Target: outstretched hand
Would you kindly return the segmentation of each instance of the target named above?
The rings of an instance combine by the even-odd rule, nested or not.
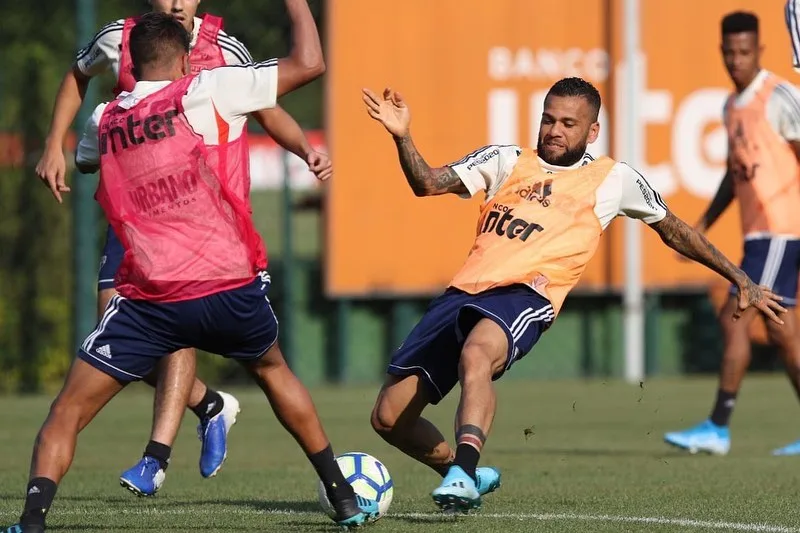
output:
[[[784,323],[779,314],[787,313],[787,309],[779,304],[782,298],[772,292],[769,288],[758,285],[748,278],[745,282],[738,287],[738,305],[733,314],[733,321],[738,320],[747,308],[754,307],[760,311],[770,320],[778,324]]]
[[[383,93],[382,98],[366,88],[362,90],[363,94],[362,98],[367,107],[367,112],[371,117],[379,122],[394,136],[399,138],[407,135],[411,117],[409,109],[401,95],[390,88],[386,88]]]

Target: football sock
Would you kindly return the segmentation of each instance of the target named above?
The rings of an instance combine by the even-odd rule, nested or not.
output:
[[[326,489],[328,496],[332,504],[333,502],[354,497],[354,490],[345,479],[334,457],[332,448],[329,444],[325,449],[317,453],[308,455],[308,458]]]
[[[454,465],[461,467],[475,482],[477,482],[476,471],[480,456],[480,452],[470,444],[459,444],[457,447]]]
[[[214,417],[222,411],[224,401],[219,393],[207,387],[206,393],[199,403],[191,409],[201,421],[205,419]]]
[[[153,459],[157,460],[162,470],[166,470],[169,463],[171,452],[171,447],[161,443],[150,440],[147,445],[144,452],[144,456],[152,457]]]
[[[730,393],[720,389],[718,391],[716,401],[710,419],[716,426],[728,426],[730,417],[735,404],[736,397],[736,393]]]
[[[45,522],[45,518],[55,496],[57,489],[57,484],[53,481],[47,478],[35,478],[28,483],[26,499],[23,514],[19,522],[23,527],[36,525],[44,527]]]
[[[482,447],[485,443],[486,437],[482,430],[476,426],[471,424],[465,424],[458,429],[457,436],[457,446],[454,463],[467,473],[477,483],[476,470]]]

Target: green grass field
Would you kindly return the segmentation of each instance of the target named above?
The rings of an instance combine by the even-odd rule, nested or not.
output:
[[[376,532],[609,532],[740,531],[788,533],[800,532],[800,458],[772,458],[769,451],[800,436],[797,405],[786,381],[777,377],[752,377],[746,382],[733,423],[734,446],[729,457],[687,456],[667,448],[661,441],[662,433],[698,421],[706,412],[715,390],[712,379],[648,382],[642,387],[600,382],[500,382],[498,415],[482,461],[502,468],[505,480],[500,491],[485,498],[481,512],[471,517],[447,517],[437,514],[428,493],[437,485],[437,476],[386,446],[371,430],[367,422],[376,387],[323,388],[312,391],[336,451],[360,450],[378,456],[392,472],[397,489],[390,515],[368,529]],[[216,479],[202,480],[196,466],[199,449],[191,413],[186,416],[164,487],[156,498],[137,499],[118,486],[117,475],[137,460],[148,435],[151,404],[150,390],[138,385],[117,398],[81,436],[76,460],[60,489],[49,519],[51,530],[64,532],[109,531],[335,531],[332,523],[317,510],[315,475],[300,451],[275,420],[263,397],[253,389],[236,390],[244,408],[231,434],[229,459]],[[47,397],[3,397],[0,439],[0,522],[9,523],[16,519],[22,502],[31,444],[50,402]],[[449,434],[455,402],[453,397],[429,413]]]

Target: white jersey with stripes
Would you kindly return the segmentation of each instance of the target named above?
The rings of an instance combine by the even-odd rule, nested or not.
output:
[[[667,207],[660,195],[636,170],[624,163],[616,163],[596,191],[595,213],[604,230],[616,216],[626,216],[639,219],[648,224],[656,223],[665,218],[668,212]],[[471,197],[481,190],[485,191],[488,199],[494,195],[511,175],[522,150],[518,145],[488,145],[449,165],[461,179],[468,191],[467,197]],[[549,173],[555,173],[576,168],[591,163],[594,159],[587,153],[572,166],[564,167],[552,165],[539,158],[542,169]]]
[[[125,19],[121,19],[103,26],[89,44],[79,51],[76,58],[76,65],[84,75],[91,77],[105,73],[109,69],[113,71],[115,78],[119,73],[122,38]],[[218,34],[217,41],[222,51],[223,57],[227,65],[242,65],[252,63],[253,59],[248,50],[240,41],[220,30]],[[191,48],[196,43],[203,20],[198,17],[194,17],[194,25],[192,33]]]
[[[194,131],[202,136],[206,145],[218,145],[225,140],[232,141],[240,137],[246,126],[248,115],[255,111],[275,107],[277,96],[278,66],[277,58],[248,65],[224,66],[200,72],[189,87],[182,101],[186,118]],[[98,106],[87,123],[76,153],[77,162],[87,165],[97,165],[100,161],[98,127],[107,102]],[[169,85],[170,81],[139,81],[130,92],[122,92],[118,97],[123,108],[130,109],[143,99]]]

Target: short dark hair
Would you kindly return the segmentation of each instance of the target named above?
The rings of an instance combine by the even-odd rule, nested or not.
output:
[[[178,20],[168,14],[151,12],[141,16],[131,31],[128,45],[133,66],[133,72],[135,79],[139,80],[141,76],[142,66],[160,63],[173,58],[176,54],[188,53],[190,49],[191,37]]]
[[[601,97],[598,90],[590,82],[578,77],[564,78],[556,82],[549,90],[546,99],[551,96],[566,97],[582,97],[588,102],[594,111],[594,120],[598,120],[597,119],[601,105]]]
[[[736,11],[728,14],[722,19],[721,26],[721,30],[722,36],[739,33],[751,32],[759,34],[759,19],[753,12]]]

